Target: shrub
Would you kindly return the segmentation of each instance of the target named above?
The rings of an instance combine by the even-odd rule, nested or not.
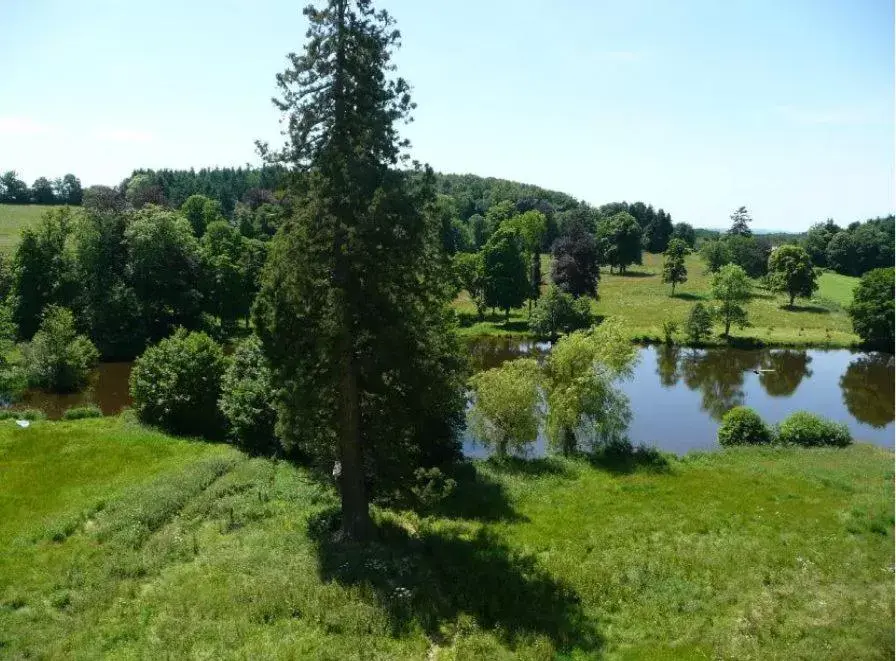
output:
[[[577,299],[570,294],[564,292],[557,286],[551,285],[536,304],[529,321],[530,330],[537,336],[550,338],[553,342],[562,331],[568,333],[574,330],[586,327],[590,324],[591,318],[590,308],[591,299],[583,296]]]
[[[414,475],[414,483],[410,490],[424,507],[432,507],[454,494],[458,482],[444,474],[439,468],[435,467],[428,469],[422,467],[415,470]]]
[[[226,360],[221,346],[203,332],[189,332],[180,327],[173,335],[150,347],[135,361],[130,378],[130,393],[134,401],[134,408],[140,420],[175,434],[200,435],[215,438],[221,435],[225,423],[217,405],[221,390],[222,377],[226,367]]]
[[[103,413],[99,407],[91,404],[92,405],[73,407],[66,410],[63,414],[62,418],[65,420],[73,420],[102,417]]]
[[[31,421],[42,420],[46,418],[45,414],[39,409],[4,409],[0,411],[0,420],[6,420],[13,419],[17,420],[22,419]]]
[[[87,337],[76,333],[73,313],[68,309],[50,305],[44,312],[39,329],[31,341],[24,348],[25,370],[30,385],[58,392],[73,392],[85,386],[89,376],[99,357],[97,349]]]
[[[777,439],[778,443],[806,446],[834,446],[843,447],[851,444],[851,435],[846,425],[834,422],[811,413],[803,411],[797,411],[777,426]]]
[[[236,350],[222,380],[222,393],[218,405],[229,424],[229,435],[234,442],[245,450],[266,453],[274,452],[279,446],[275,434],[275,426],[277,415],[273,402],[274,397],[270,370],[257,337],[251,336],[242,342]]]
[[[728,411],[722,418],[722,423],[718,431],[718,441],[722,446],[739,445],[747,445],[770,444],[773,439],[772,432],[756,412],[749,407],[737,406]]]

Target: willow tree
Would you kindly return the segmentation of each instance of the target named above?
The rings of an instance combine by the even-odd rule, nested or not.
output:
[[[272,243],[254,312],[255,324],[271,366],[278,411],[277,433],[286,447],[297,447],[338,478],[342,504],[342,536],[362,540],[371,530],[368,503],[373,490],[393,488],[417,466],[432,465],[459,456],[458,429],[463,419],[461,360],[454,334],[449,327],[447,262],[442,253],[433,212],[435,197],[431,169],[408,176],[396,167],[408,157],[397,127],[413,109],[407,82],[393,74],[391,56],[401,37],[388,13],[374,10],[370,0],[331,0],[320,7],[309,6],[303,11],[310,24],[303,54],[289,54],[289,67],[277,77],[280,95],[274,104],[284,113],[286,145],[278,152],[259,144],[262,155],[292,167],[297,213],[284,223]]]

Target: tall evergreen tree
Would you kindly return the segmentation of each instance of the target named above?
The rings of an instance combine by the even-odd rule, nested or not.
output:
[[[732,222],[731,228],[727,231],[730,236],[752,236],[752,231],[749,227],[749,223],[753,221],[745,206],[741,206],[731,214],[730,218]]]
[[[275,154],[260,144],[262,154],[296,169],[296,214],[285,222],[273,241],[253,314],[277,391],[278,434],[286,446],[298,446],[339,479],[342,507],[342,537],[362,540],[370,534],[369,497],[372,489],[394,486],[416,466],[431,465],[459,456],[457,433],[463,418],[461,358],[457,341],[449,326],[447,262],[441,248],[440,228],[433,218],[435,197],[431,170],[412,177],[395,169],[408,142],[399,138],[397,123],[408,118],[413,106],[405,80],[391,76],[391,55],[401,39],[388,13],[374,10],[371,0],[329,0],[321,8],[310,6],[303,11],[310,22],[304,54],[289,54],[290,67],[276,78],[282,95],[274,102],[286,117],[286,146]]]

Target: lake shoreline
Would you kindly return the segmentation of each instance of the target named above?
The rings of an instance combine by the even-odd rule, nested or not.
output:
[[[678,341],[669,344],[658,334],[650,334],[632,333],[630,337],[633,343],[643,346],[672,346],[683,348],[703,349],[708,348],[752,349],[773,348],[810,349],[824,350],[829,349],[844,349],[854,351],[878,351],[892,354],[893,352],[864,346],[858,341],[847,342],[843,341],[819,341],[815,339],[808,339],[804,341],[766,340],[750,336],[732,336],[730,340],[719,338],[698,344]],[[502,338],[534,342],[548,342],[544,338],[527,331],[502,330],[496,329],[492,332],[465,332],[465,329],[459,328],[457,334],[463,341],[474,342],[489,338]]]

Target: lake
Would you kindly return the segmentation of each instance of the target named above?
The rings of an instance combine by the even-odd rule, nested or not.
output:
[[[778,422],[796,410],[807,410],[847,424],[856,440],[894,448],[894,358],[890,354],[829,350],[768,349],[756,350],[722,349],[699,350],[679,347],[651,346],[641,347],[633,378],[619,384],[629,397],[634,417],[628,433],[632,442],[652,445],[674,453],[716,448],[716,432],[720,418],[730,407],[742,404],[755,408],[768,423]],[[58,395],[29,391],[22,405],[43,409],[50,418],[59,418],[68,407],[95,402],[105,414],[112,415],[129,405],[128,380],[131,363],[102,363],[94,374],[88,391],[67,395]],[[550,344],[496,337],[470,339],[469,352],[474,369],[485,369],[522,355],[544,356],[550,349]],[[481,457],[488,453],[467,436],[463,441],[466,454]],[[532,452],[536,455],[545,452],[542,438]]]
[[[639,349],[639,358],[632,378],[619,384],[629,398],[633,414],[628,436],[632,443],[652,445],[660,449],[680,454],[693,450],[717,448],[716,433],[721,416],[735,405],[746,405],[755,409],[769,423],[778,423],[796,410],[807,410],[846,424],[856,440],[894,448],[894,357],[889,354],[833,350],[773,349],[747,350],[718,348],[702,350],[679,347],[647,346]],[[485,369],[522,355],[544,356],[550,349],[550,345],[497,337],[483,337],[470,341],[471,359],[476,369]],[[488,452],[467,435],[464,440],[464,451],[471,456],[486,456]],[[544,439],[540,438],[531,452],[536,456],[544,453]]]

